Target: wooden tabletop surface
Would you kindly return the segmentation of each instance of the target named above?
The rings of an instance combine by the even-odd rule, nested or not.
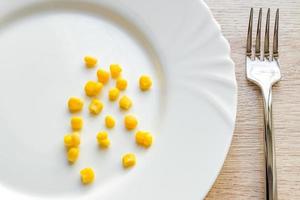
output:
[[[256,86],[248,82],[245,78],[245,62],[244,58],[246,34],[250,8],[253,7],[255,16],[255,25],[259,8],[263,7],[263,18],[265,18],[267,8],[271,7],[271,20],[273,25],[276,8],[280,8],[279,42],[280,60],[281,70],[283,78],[277,85],[273,87],[273,116],[276,144],[276,150],[278,186],[278,195],[279,199],[293,200],[300,199],[300,0],[275,0],[271,1],[261,0],[205,0],[214,16],[221,26],[224,36],[228,39],[231,46],[231,54],[236,66],[236,76],[239,88],[238,95],[238,104],[236,126],[231,147],[228,155],[221,172],[214,185],[208,194],[206,199],[210,200],[215,199],[230,200],[239,199],[264,199],[264,162],[263,139],[263,123],[262,100],[260,92]]]

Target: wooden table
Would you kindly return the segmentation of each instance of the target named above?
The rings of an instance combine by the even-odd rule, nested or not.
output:
[[[245,62],[244,58],[246,34],[250,7],[255,7],[255,25],[259,8],[263,7],[263,15],[265,20],[266,11],[269,6],[271,9],[271,15],[272,27],[274,22],[275,9],[280,7],[280,24],[279,43],[281,71],[283,76],[282,81],[273,88],[273,116],[276,142],[277,164],[278,190],[279,199],[293,200],[300,199],[300,0],[280,0],[276,1],[248,0],[205,0],[211,9],[214,16],[221,26],[224,35],[229,41],[232,51],[231,55],[236,65],[236,75],[239,89],[236,127],[231,147],[228,155],[222,170],[212,189],[208,194],[206,199],[220,199],[224,200],[243,199],[264,199],[264,164],[263,141],[263,122],[262,101],[260,92],[256,86],[248,82],[245,78]]]

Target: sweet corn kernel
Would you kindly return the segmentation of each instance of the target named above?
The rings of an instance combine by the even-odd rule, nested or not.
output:
[[[110,145],[110,140],[109,140],[107,132],[103,131],[99,132],[97,135],[97,139],[98,143],[101,148],[108,148]]]
[[[126,96],[124,96],[120,99],[119,104],[120,108],[125,109],[123,110],[127,110],[132,106],[132,102],[130,98]]]
[[[99,82],[92,81],[88,81],[85,86],[85,91],[87,96],[91,97],[95,96],[99,94],[103,86],[103,84]]]
[[[116,87],[120,90],[125,90],[127,87],[127,80],[122,78],[118,78],[116,82]]]
[[[132,130],[132,129],[136,128],[136,127],[138,123],[138,121],[135,116],[131,115],[126,115],[124,118],[124,122],[125,126],[128,130]]]
[[[104,106],[104,105],[100,100],[96,99],[92,99],[91,104],[90,102],[89,109],[90,113],[95,115],[99,114],[102,110]]]
[[[104,140],[108,139],[108,133],[105,131],[101,131],[97,134],[97,138],[98,142],[102,140]]]
[[[131,153],[126,153],[128,154],[123,155],[122,162],[124,168],[126,168],[133,167],[136,163],[136,158],[135,154]]]
[[[67,147],[71,147],[73,144],[73,140],[71,135],[65,135],[64,138],[64,145]]]
[[[138,131],[135,136],[136,142],[137,144],[142,146],[146,148],[150,147],[152,145],[153,139],[152,135],[149,132],[145,131]]]
[[[84,59],[86,66],[86,67],[90,68],[95,67],[98,61],[97,60],[97,59],[91,56],[85,56]]]
[[[74,131],[78,131],[82,129],[83,124],[83,120],[82,117],[77,117],[75,116],[71,118],[71,126]]]
[[[100,147],[103,148],[108,148],[110,145],[110,140],[108,139],[104,139],[106,140],[101,140],[99,143]]]
[[[68,148],[74,147],[78,147],[80,144],[80,136],[78,132],[73,132],[73,133],[65,135],[64,138],[64,145]]]
[[[99,69],[97,72],[98,81],[102,83],[102,84],[106,84],[109,80],[110,74],[109,76],[109,72],[105,71],[107,70]]]
[[[85,168],[80,171],[81,179],[82,183],[85,184],[89,184],[93,182],[95,178],[95,174],[92,168]]]
[[[67,157],[69,162],[73,163],[78,159],[79,155],[79,148],[75,147],[73,147],[69,149],[67,153]]]
[[[146,75],[142,75],[139,80],[139,85],[141,90],[144,91],[148,90],[150,89],[152,85],[152,81],[150,77]]]
[[[111,64],[110,67],[111,77],[115,79],[119,77],[122,71],[122,69],[120,65],[118,64]]]
[[[111,101],[115,101],[118,97],[120,92],[118,88],[111,88],[109,91],[109,98]]]
[[[78,112],[82,110],[84,102],[83,104],[83,101],[79,98],[75,97],[71,97],[70,99],[69,97],[68,103],[68,107],[70,112],[75,113],[73,112]]]
[[[113,128],[115,125],[115,120],[112,116],[108,115],[105,117],[105,124],[107,128]]]

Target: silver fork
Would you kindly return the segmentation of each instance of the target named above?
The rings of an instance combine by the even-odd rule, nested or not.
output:
[[[270,9],[268,9],[267,14],[263,50],[261,53],[261,28],[262,14],[262,10],[260,7],[257,28],[255,47],[254,53],[252,53],[252,35],[253,13],[253,8],[251,8],[248,29],[246,51],[246,76],[248,80],[258,85],[261,91],[263,97],[264,109],[264,141],[265,163],[265,174],[266,178],[265,189],[265,198],[268,200],[277,200],[277,184],[276,173],[275,150],[275,144],[273,128],[272,123],[272,86],[281,79],[281,76],[278,58],[278,37],[279,15],[279,9],[277,9],[276,13],[274,30],[273,45],[272,55],[269,50],[269,37],[270,15]]]

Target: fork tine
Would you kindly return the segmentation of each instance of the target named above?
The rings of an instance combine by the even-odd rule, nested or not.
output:
[[[267,15],[266,23],[265,32],[264,47],[264,55],[268,60],[269,56],[269,34],[270,18],[270,8],[268,8]]]
[[[278,58],[279,54],[278,53],[278,35],[279,19],[279,10],[278,8],[276,12],[275,23],[274,30],[273,45],[273,58]]]
[[[246,51],[246,55],[250,57],[251,57],[252,43],[252,32],[253,16],[253,8],[251,8],[250,13],[248,28],[247,40]]]
[[[262,8],[260,8],[259,13],[257,28],[256,40],[255,51],[255,56],[259,58],[260,57],[261,41],[261,29],[262,13]]]

